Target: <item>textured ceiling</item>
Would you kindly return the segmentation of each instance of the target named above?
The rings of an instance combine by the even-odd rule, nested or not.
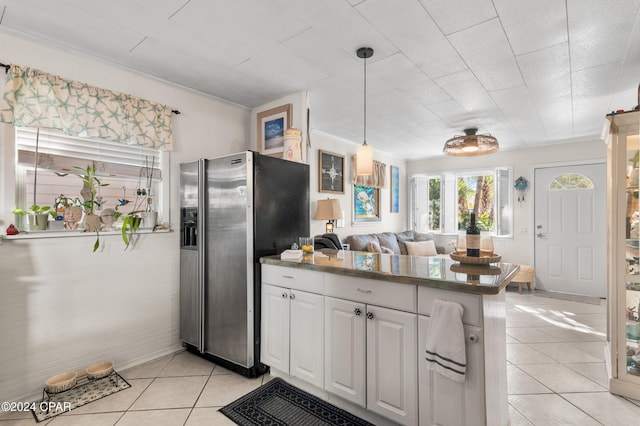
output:
[[[357,47],[370,46],[376,51],[367,64],[367,142],[375,148],[409,160],[440,155],[445,140],[471,126],[497,137],[503,149],[598,139],[605,114],[613,110],[635,108],[640,78],[640,0],[158,0],[0,0],[0,30],[21,33],[248,107],[259,106],[300,90],[310,92],[311,127],[360,144],[363,137],[363,61],[356,56]]]

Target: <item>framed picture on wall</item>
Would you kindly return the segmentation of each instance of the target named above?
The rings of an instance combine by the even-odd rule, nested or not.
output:
[[[354,223],[369,222],[377,222],[381,221],[380,212],[380,192],[378,188],[354,185],[353,203],[354,209]]]
[[[319,192],[342,194],[344,194],[344,157],[345,156],[325,151],[319,150],[318,172]]]
[[[284,131],[291,127],[292,119],[292,104],[288,104],[257,113],[257,147],[259,153],[277,157],[281,157],[284,150]]]
[[[390,193],[391,197],[390,204],[390,209],[391,213],[399,213],[399,167],[395,166],[390,166]]]

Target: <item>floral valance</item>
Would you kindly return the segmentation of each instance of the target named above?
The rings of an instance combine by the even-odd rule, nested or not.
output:
[[[378,188],[382,188],[386,187],[386,164],[373,160],[373,171],[372,176],[356,175],[356,155],[352,156],[351,169],[351,178],[352,184],[370,187]]]
[[[161,150],[172,151],[171,108],[129,95],[98,88],[79,82],[66,79],[27,67],[11,65],[8,71],[0,113],[0,121],[19,127],[37,127],[58,129],[67,134],[74,136],[104,139],[130,145],[139,145]]]

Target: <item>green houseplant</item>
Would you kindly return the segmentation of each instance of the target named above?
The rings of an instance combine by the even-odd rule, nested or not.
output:
[[[50,215],[55,218],[55,210],[52,210],[51,206],[40,206],[36,204],[32,204],[28,210],[17,208],[12,211],[15,214],[26,216],[29,231],[40,230],[46,230],[47,228],[49,214]]]
[[[85,168],[75,166],[77,176],[80,177],[83,183],[83,187],[80,193],[83,198],[82,206],[85,208],[85,216],[84,223],[85,231],[96,232],[96,240],[93,247],[94,253],[99,247],[99,233],[101,225],[100,216],[94,214],[94,209],[99,203],[96,201],[97,187],[101,187],[108,186],[108,184],[103,184],[96,175],[96,163],[94,160],[91,165],[89,165]]]

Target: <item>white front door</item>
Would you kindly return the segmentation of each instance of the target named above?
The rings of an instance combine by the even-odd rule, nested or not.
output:
[[[600,297],[606,297],[606,262],[605,258],[606,244],[606,164],[594,164],[539,168],[535,170],[535,210],[534,219],[536,284],[541,290]]]

